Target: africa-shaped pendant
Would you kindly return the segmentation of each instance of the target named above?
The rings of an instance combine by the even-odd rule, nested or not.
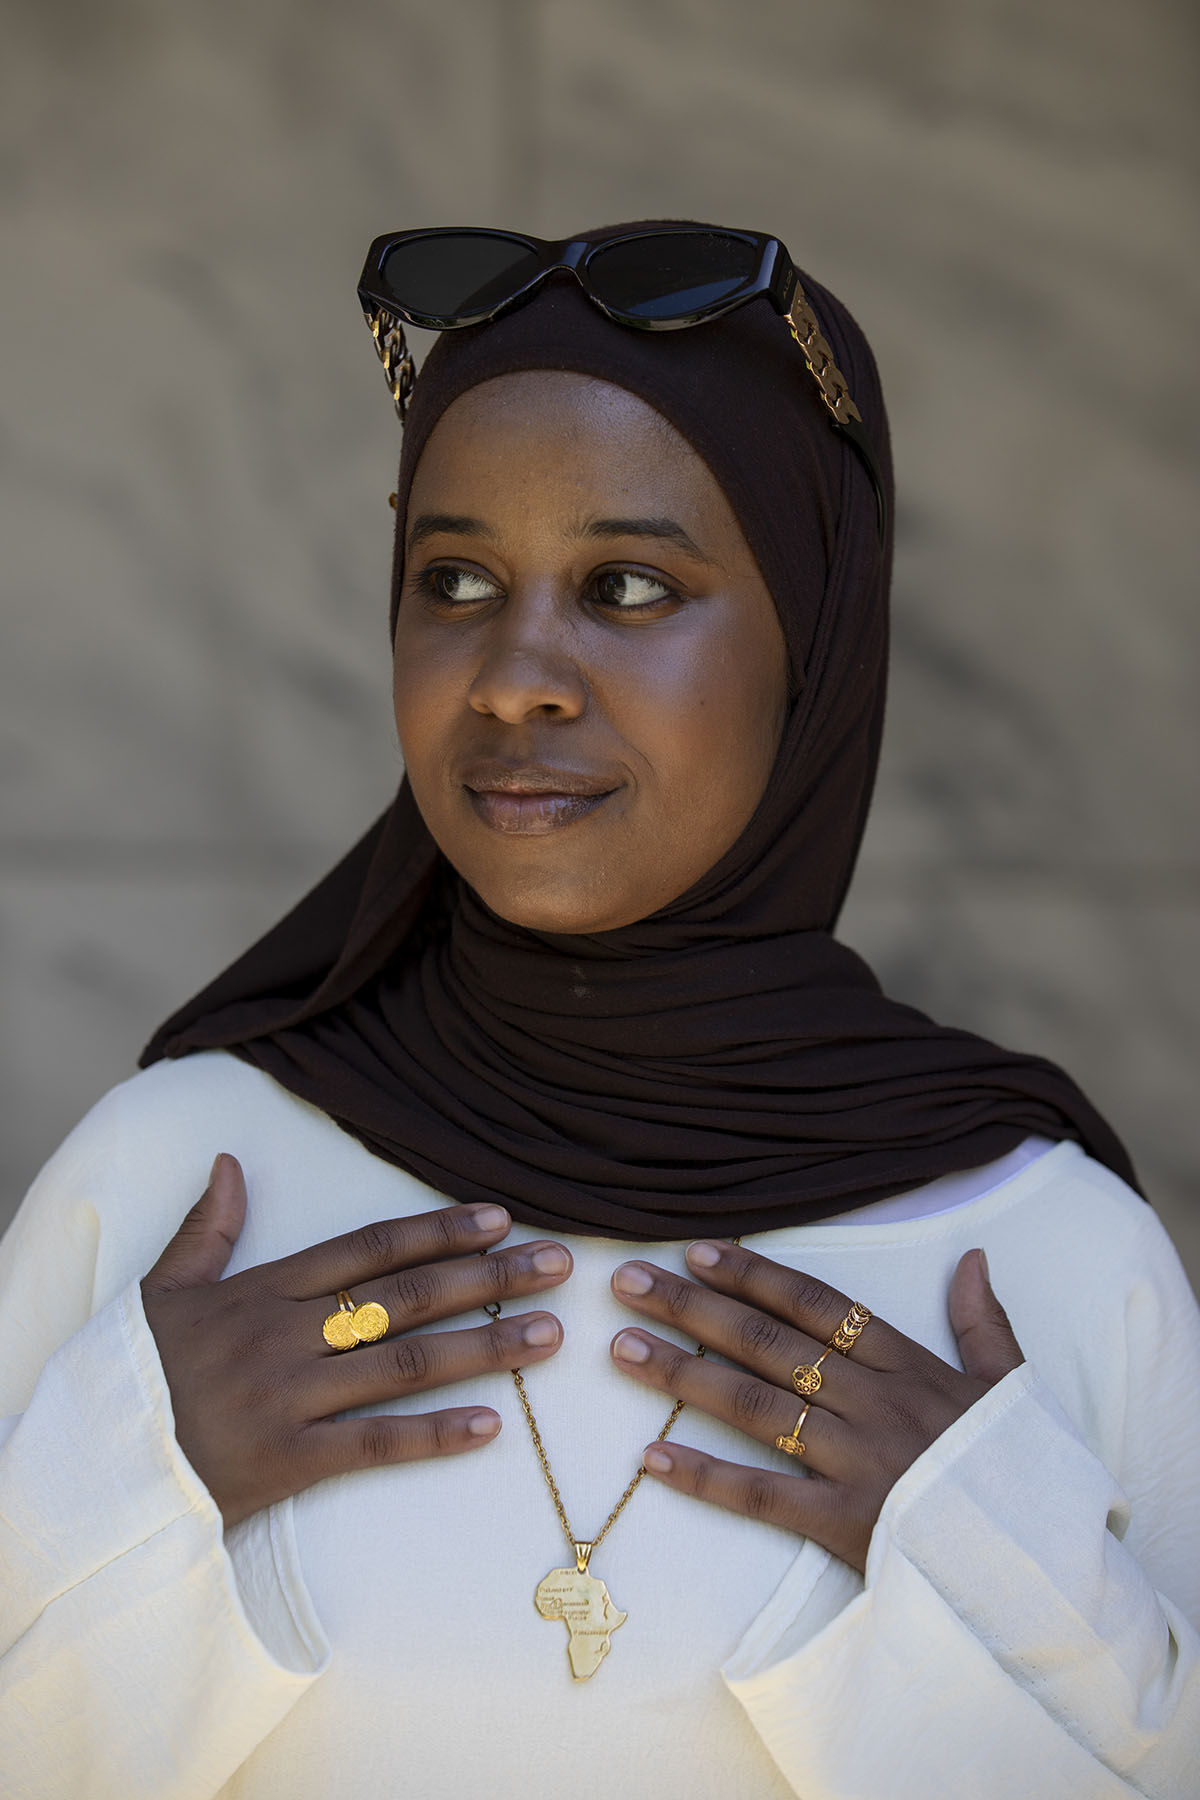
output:
[[[551,1570],[537,1586],[534,1604],[543,1618],[563,1620],[568,1630],[568,1656],[573,1677],[577,1681],[586,1680],[594,1674],[611,1648],[611,1633],[625,1623],[627,1614],[614,1606],[604,1581],[588,1572],[588,1561],[594,1544],[577,1541],[574,1545],[576,1556],[576,1568],[559,1567]]]

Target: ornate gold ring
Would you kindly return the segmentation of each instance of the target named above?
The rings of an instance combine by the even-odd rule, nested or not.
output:
[[[810,1410],[810,1404],[806,1402],[790,1434],[777,1437],[776,1447],[794,1457],[802,1457],[807,1446],[800,1440],[799,1434]]]
[[[830,1353],[830,1346],[826,1346],[813,1364],[798,1365],[791,1373],[792,1384],[801,1397],[812,1397],[821,1389],[823,1379],[820,1371],[820,1365]]]
[[[336,1296],[339,1310],[326,1317],[323,1326],[323,1338],[331,1348],[341,1351],[355,1348],[358,1344],[374,1342],[383,1337],[389,1329],[390,1318],[386,1308],[379,1302],[367,1302],[358,1306],[347,1291],[341,1289]]]
[[[872,1316],[870,1310],[855,1301],[849,1311],[829,1341],[828,1347],[846,1356],[853,1348]]]

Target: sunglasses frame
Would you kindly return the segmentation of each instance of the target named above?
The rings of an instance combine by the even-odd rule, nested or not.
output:
[[[591,302],[613,322],[634,329],[653,331],[687,328],[714,319],[762,295],[788,324],[836,428],[845,436],[863,463],[874,487],[880,541],[886,536],[887,514],[882,474],[869,437],[801,285],[786,246],[775,236],[732,228],[663,225],[596,241],[584,239],[544,240],[519,232],[477,227],[440,227],[384,234],[371,242],[357,291],[402,424],[416,372],[401,323],[438,331],[488,324],[531,298],[552,274],[573,273]],[[667,319],[638,317],[611,306],[596,292],[588,273],[591,260],[615,247],[674,236],[726,237],[754,247],[757,257],[755,271],[731,294]],[[398,245],[422,240],[466,236],[503,240],[539,255],[539,266],[494,306],[466,315],[435,314],[412,308],[393,291],[383,275],[387,258]]]
[[[369,250],[358,291],[365,311],[369,300],[399,314],[412,324],[426,329],[443,330],[491,322],[532,295],[554,272],[574,273],[590,299],[610,320],[637,329],[655,330],[685,328],[717,316],[765,292],[779,313],[786,314],[796,280],[790,257],[778,239],[761,234],[725,228],[702,231],[690,226],[666,226],[638,231],[596,242],[587,239],[543,240],[519,232],[482,228],[431,228],[388,234],[376,239]],[[731,295],[668,319],[647,319],[608,305],[589,279],[589,265],[600,254],[627,244],[673,236],[694,237],[726,237],[755,248],[758,262],[752,275]],[[540,257],[539,266],[499,303],[476,312],[446,315],[419,311],[406,304],[389,286],[383,274],[387,259],[400,244],[432,239],[466,236],[498,240],[520,246]]]

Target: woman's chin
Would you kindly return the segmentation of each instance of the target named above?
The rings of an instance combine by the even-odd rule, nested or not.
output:
[[[505,883],[471,884],[492,913],[526,930],[559,935],[583,935],[619,929],[647,915],[645,910],[626,897],[622,907],[620,897],[585,886],[547,882]]]

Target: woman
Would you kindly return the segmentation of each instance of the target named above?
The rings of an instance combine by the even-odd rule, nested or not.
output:
[[[407,391],[399,316],[447,326],[414,389],[398,489],[393,623],[396,721],[408,776],[390,812],[294,912],[155,1036],[140,1073],[85,1119],[34,1186],[6,1247],[4,1479],[8,1795],[309,1796],[342,1784],[385,1794],[928,1795],[1185,1795],[1198,1739],[1197,1316],[1185,1279],[1114,1135],[1063,1073],[887,1002],[863,963],[831,938],[865,820],[882,721],[891,494],[884,415],[869,350],[849,316],[768,238],[646,225],[549,246],[480,234],[405,234],[374,246],[361,290],[400,405]]]

